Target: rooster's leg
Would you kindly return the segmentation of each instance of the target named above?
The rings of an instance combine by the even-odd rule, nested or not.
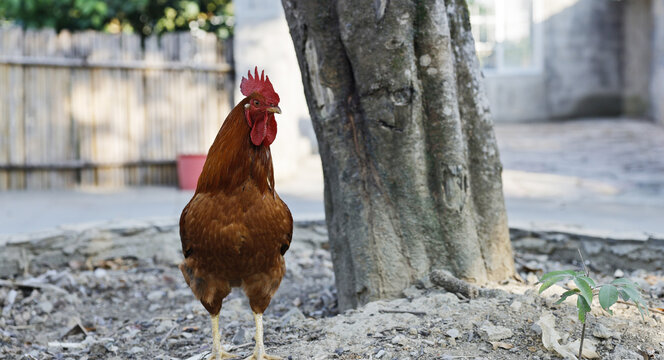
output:
[[[255,341],[256,343],[255,349],[253,354],[244,360],[282,360],[282,357],[267,355],[265,352],[263,340],[263,325],[262,314],[254,312],[254,316],[256,327]]]
[[[228,358],[232,358],[236,357],[236,355],[228,353],[223,350],[221,346],[221,335],[219,329],[219,314],[214,314],[216,315],[211,315],[211,321],[213,337],[213,341],[212,354],[207,360],[219,360]]]

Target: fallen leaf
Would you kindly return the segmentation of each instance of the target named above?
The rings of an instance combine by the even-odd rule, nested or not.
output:
[[[537,324],[542,328],[542,341],[544,346],[547,350],[554,351],[566,359],[577,359],[573,352],[569,351],[566,347],[561,345],[558,341],[562,338],[555,329],[555,318],[553,314],[549,312],[545,312],[540,318]]]
[[[498,341],[494,341],[496,342],[489,342],[492,344],[493,348],[493,350],[498,350],[496,349],[500,348],[508,350],[513,348],[514,347],[512,344]]]
[[[63,339],[69,336],[74,335],[81,333],[86,336],[88,336],[88,328],[86,328],[78,317],[74,317],[69,320],[68,327],[59,338]]]
[[[596,351],[596,345],[593,339],[588,338],[584,340],[582,354],[583,358],[592,359],[597,359],[600,357]],[[580,340],[576,340],[565,345],[565,347],[576,354],[578,352]]]

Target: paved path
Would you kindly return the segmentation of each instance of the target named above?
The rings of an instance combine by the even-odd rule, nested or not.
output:
[[[504,166],[504,187],[510,225],[514,227],[567,231],[619,238],[645,239],[650,236],[664,238],[664,128],[644,122],[624,120],[592,120],[536,124],[509,124],[496,126],[496,130]],[[162,187],[125,189],[116,191],[88,190],[35,192],[0,192],[0,234],[31,232],[67,224],[150,217],[176,217],[193,193]],[[322,178],[320,167],[313,162],[303,173],[307,176],[295,180],[277,183],[280,194],[289,205],[296,220],[322,219],[324,215],[322,199]]]
[[[651,236],[664,239],[664,127],[645,122],[624,119],[606,120],[593,119],[582,121],[574,121],[538,124],[512,124],[495,127],[504,167],[504,188],[510,225],[516,227],[569,231],[618,238],[646,239]]]

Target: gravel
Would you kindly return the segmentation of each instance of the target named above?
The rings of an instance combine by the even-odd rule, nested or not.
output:
[[[538,295],[535,284],[513,280],[490,286],[496,290],[474,299],[462,299],[435,286],[426,279],[404,291],[404,298],[372,302],[360,308],[338,313],[332,265],[323,228],[315,224],[304,224],[286,256],[287,273],[265,316],[265,344],[269,353],[292,359],[450,359],[459,357],[481,359],[559,359],[542,345],[542,331],[536,323],[545,311],[554,314],[556,328],[565,343],[579,339],[581,328],[574,307],[567,304],[554,305],[553,294]],[[210,351],[211,331],[207,312],[191,293],[174,264],[149,258],[124,257],[84,263],[73,262],[35,273],[18,276],[0,282],[0,359],[186,359]],[[611,318],[596,305],[588,320],[587,338],[594,338],[600,358],[616,359],[637,358],[664,359],[664,316],[653,311],[643,320],[634,308],[618,303]],[[246,358],[253,349],[254,323],[247,300],[240,291],[234,290],[224,302],[220,318],[223,344],[233,353]],[[544,255],[517,252],[516,256],[518,273],[524,279],[540,276],[543,271],[577,268],[579,264],[554,261]],[[623,270],[624,275],[642,284],[651,307],[664,307],[664,273],[660,271]],[[591,275],[601,282],[611,281],[616,273],[614,269],[606,272],[595,271]]]

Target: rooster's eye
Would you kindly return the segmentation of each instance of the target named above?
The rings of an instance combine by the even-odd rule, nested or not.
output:
[[[259,101],[257,100],[253,100],[253,102],[254,106],[258,106],[259,105]]]

